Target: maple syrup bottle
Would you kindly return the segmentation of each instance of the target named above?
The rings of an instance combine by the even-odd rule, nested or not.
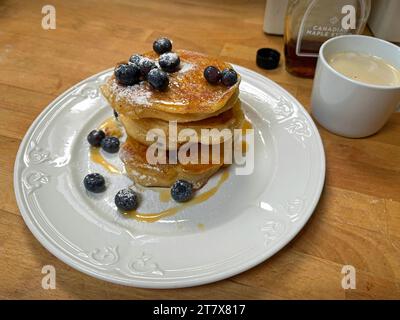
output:
[[[286,70],[290,73],[297,76],[309,78],[313,78],[315,70],[319,49],[324,42],[330,38],[347,34],[359,34],[363,32],[370,12],[370,0],[289,0],[285,20],[284,45],[284,49],[286,65]]]

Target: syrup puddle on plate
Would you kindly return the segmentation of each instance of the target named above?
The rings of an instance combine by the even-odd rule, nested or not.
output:
[[[156,190],[159,194],[159,198],[160,202],[165,203],[170,201],[172,197],[171,198],[170,188],[160,188]]]
[[[100,165],[104,168],[109,172],[113,174],[120,174],[122,173],[121,170],[120,170],[113,165],[108,162],[103,156],[100,151],[100,148],[91,147],[90,150],[90,157],[91,161]]]
[[[162,211],[158,213],[140,213],[135,210],[130,211],[123,213],[126,217],[135,219],[139,221],[148,222],[155,222],[163,218],[168,217],[174,215],[182,210],[186,208],[203,202],[207,200],[214,195],[215,195],[223,183],[229,178],[229,172],[226,168],[222,173],[220,178],[218,182],[215,186],[204,192],[198,195],[195,195],[195,197],[189,201],[181,204],[175,207],[170,208]]]

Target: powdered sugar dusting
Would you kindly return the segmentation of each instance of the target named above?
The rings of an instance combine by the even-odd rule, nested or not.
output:
[[[110,88],[112,92],[115,96],[116,101],[124,100],[131,104],[148,106],[150,104],[149,99],[151,98],[152,92],[146,88],[143,82],[139,83],[132,86],[123,86],[118,84],[114,78],[111,83]]]
[[[169,62],[174,61],[178,59],[178,55],[176,53],[172,52],[167,52],[169,53],[165,53],[161,55],[159,59],[161,59]]]
[[[190,63],[182,62],[181,62],[179,71],[177,72],[180,73],[185,73],[193,69],[194,67],[194,65]]]
[[[130,86],[123,86],[119,84],[115,79],[110,79],[110,89],[115,98],[116,101],[119,101],[123,100],[129,103],[134,105],[149,106],[151,105],[151,99],[153,92],[145,82],[141,82],[137,84]],[[175,73],[179,74],[178,78],[180,79],[182,75],[194,69],[195,65],[191,63],[185,62],[181,62],[179,70]],[[176,82],[176,85],[180,85],[177,81],[170,78],[170,81],[172,84]],[[157,66],[159,64],[156,62]]]

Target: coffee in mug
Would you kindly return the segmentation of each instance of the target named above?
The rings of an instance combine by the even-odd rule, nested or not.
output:
[[[400,85],[400,70],[382,58],[377,56],[372,55],[359,52],[339,52],[333,54],[328,58],[328,62],[334,69],[347,77],[360,82],[376,85],[385,86],[396,86]]]

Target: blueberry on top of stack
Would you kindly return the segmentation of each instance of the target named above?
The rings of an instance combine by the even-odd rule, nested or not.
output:
[[[167,89],[169,81],[168,73],[176,72],[180,64],[180,59],[177,53],[171,52],[172,48],[172,42],[166,38],[160,38],[153,42],[153,48],[156,53],[160,55],[157,61],[138,54],[132,55],[127,63],[121,63],[116,66],[114,72],[114,76],[119,84],[125,86],[129,86],[137,84],[141,81],[148,81],[152,88],[158,90],[162,91]]]

